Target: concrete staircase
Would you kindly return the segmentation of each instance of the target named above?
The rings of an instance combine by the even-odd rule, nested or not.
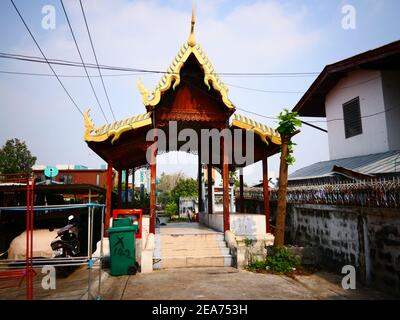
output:
[[[195,233],[163,233],[156,235],[156,244],[155,259],[160,261],[154,265],[154,269],[180,268],[191,267],[219,267],[232,266],[232,257],[228,248],[225,242],[223,233],[212,231],[207,232]]]

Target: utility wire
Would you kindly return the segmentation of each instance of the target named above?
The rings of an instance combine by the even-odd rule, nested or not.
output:
[[[50,77],[54,77],[54,74],[47,73],[43,73],[23,72],[2,70],[1,70],[0,69],[0,73],[5,74],[20,75],[35,76]],[[110,77],[127,76],[144,75],[141,73],[127,73],[123,74],[115,74],[101,75],[104,77]],[[63,77],[68,78],[85,78],[88,76],[84,75],[74,75],[58,74],[58,77],[63,78]],[[90,75],[91,78],[98,78],[101,76],[97,75]]]
[[[75,44],[80,58],[89,82],[94,95],[100,109],[107,123],[109,123],[107,118],[101,105],[90,78],[86,67],[80,50],[76,39],[70,22],[69,19],[68,15],[64,6],[63,0],[60,0],[65,16]]]
[[[235,109],[240,110],[247,113],[252,114],[265,118],[274,120],[278,120],[278,118],[276,117],[267,116],[254,112],[250,111],[246,109],[235,106]],[[213,99],[219,101],[217,98],[212,95],[207,91],[204,90],[198,86],[194,85],[194,84],[187,81],[183,79],[181,79],[181,81],[192,87],[194,87],[206,94]],[[328,132],[326,129],[316,126],[302,120],[300,120],[303,124],[307,125],[315,129],[325,132],[325,133]]]
[[[79,0],[81,9],[84,19],[86,27],[87,32],[89,37],[91,46],[96,63],[97,67],[104,91],[110,110],[114,119],[114,121],[117,121],[110,102],[109,96],[106,89],[104,81],[99,65],[97,57],[92,39],[90,31],[86,17],[82,2],[83,1]]]
[[[44,59],[52,71],[54,75],[57,79],[59,83],[66,93],[71,101],[82,116],[83,116],[83,113],[70,94],[60,79],[45,55],[34,36],[25,21],[13,0],[10,0],[15,9],[24,25],[42,55]]]
[[[283,73],[285,72],[275,73],[232,73],[228,72],[224,73],[217,73],[221,76],[234,77],[248,76],[249,77],[293,77],[316,76],[320,73],[317,72],[291,72]],[[168,72],[159,70],[147,69],[133,68],[116,66],[104,65],[100,63],[98,67],[96,64],[87,63],[84,65],[88,68],[98,68],[106,70],[120,71],[135,72],[148,73],[163,74],[167,74]],[[19,60],[33,62],[44,62],[41,57],[29,56],[25,55],[0,52],[0,58],[6,58]],[[82,67],[82,64],[78,62],[62,59],[48,59],[49,62],[53,64],[78,67]],[[207,74],[215,74],[213,73],[204,73]]]
[[[236,88],[252,91],[267,93],[275,93],[294,94],[303,94],[306,92],[302,91],[281,91],[267,90],[252,88],[241,86],[224,82],[225,85]]]

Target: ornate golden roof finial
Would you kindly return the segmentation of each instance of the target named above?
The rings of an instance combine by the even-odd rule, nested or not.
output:
[[[192,11],[191,28],[191,32],[188,40],[188,44],[190,47],[194,47],[196,44],[194,33],[195,18],[194,7],[194,0],[192,2]]]

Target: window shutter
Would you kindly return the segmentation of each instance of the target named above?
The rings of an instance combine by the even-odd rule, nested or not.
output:
[[[344,104],[343,105],[343,113],[344,119],[345,135],[346,139],[357,135],[362,134],[362,123],[361,119],[360,106],[359,97],[356,98]]]

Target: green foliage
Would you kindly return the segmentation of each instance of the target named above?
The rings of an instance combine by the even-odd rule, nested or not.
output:
[[[248,270],[253,271],[261,270],[265,270],[266,268],[266,261],[264,260],[253,260],[249,263],[248,268]]]
[[[256,240],[251,239],[246,237],[244,240],[244,242],[246,246],[247,247],[248,247],[252,246],[255,241]]]
[[[6,174],[17,173],[21,173],[28,174],[32,172],[32,167],[35,163],[37,158],[31,155],[31,153],[28,149],[24,141],[20,141],[19,139],[12,139],[7,141],[6,141],[5,145],[0,149],[0,173]]]
[[[294,268],[298,267],[301,263],[283,247],[274,247],[273,254],[266,257],[266,265],[271,271],[281,273],[288,273],[292,272]]]
[[[282,136],[289,135],[290,135],[295,132],[298,128],[302,126],[302,122],[298,119],[297,120],[298,114],[297,112],[291,112],[287,109],[285,108],[278,116],[277,118],[280,119],[277,130]]]
[[[300,267],[300,262],[297,258],[292,255],[283,247],[274,247],[272,254],[267,256],[265,260],[254,260],[249,263],[248,268],[251,271],[256,271],[265,270],[277,273],[288,274],[292,273],[294,269]]]
[[[166,204],[171,200],[171,196],[170,192],[168,192],[160,191],[158,195],[157,196],[157,202],[162,206],[160,207],[165,208]]]
[[[298,128],[302,126],[302,122],[297,118],[299,113],[295,112],[291,112],[285,108],[284,111],[279,114],[278,119],[280,119],[279,124],[277,130],[281,135],[282,137],[289,136],[295,132]],[[297,145],[290,140],[289,139],[288,146],[288,154],[285,158],[287,164],[292,166],[295,162],[295,159],[293,155],[293,145]]]
[[[165,209],[166,214],[171,218],[172,216],[177,214],[178,210],[178,206],[175,201],[171,201],[166,204]]]
[[[293,155],[293,146],[297,144],[290,141],[289,140],[288,144],[288,154],[285,159],[288,165],[292,165],[294,164],[296,160]]]
[[[178,206],[179,202],[179,198],[182,197],[194,197],[198,195],[198,185],[197,181],[192,178],[182,178],[184,179],[179,179],[172,191],[171,193],[171,197],[175,202]]]

